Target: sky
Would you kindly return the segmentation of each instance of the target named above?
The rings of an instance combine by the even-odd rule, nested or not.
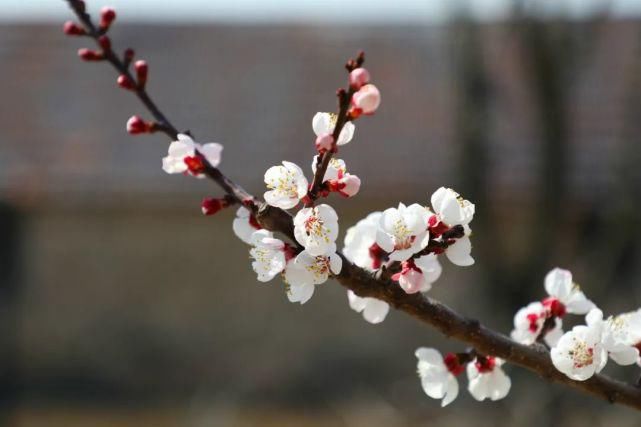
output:
[[[467,5],[477,19],[484,20],[499,20],[507,15],[514,0],[305,0],[87,0],[90,10],[96,10],[105,4],[115,7],[119,14],[119,19],[125,21],[196,22],[345,22],[349,23],[412,22],[436,23],[446,21],[460,5]],[[606,7],[616,16],[641,16],[641,0],[521,0],[531,9],[542,13],[559,14],[580,18]],[[0,0],[0,21],[48,21],[57,22],[69,17],[70,13],[63,0]]]

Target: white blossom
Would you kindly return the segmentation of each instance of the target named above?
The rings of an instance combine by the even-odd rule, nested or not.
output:
[[[608,353],[602,342],[602,332],[603,328],[602,313],[599,317],[598,308],[589,313],[586,319],[588,324],[576,326],[570,331],[565,333],[551,350],[551,356],[552,362],[557,369],[573,380],[582,381],[587,380],[595,374],[600,372],[606,365],[608,357]]]
[[[511,334],[512,339],[522,344],[527,345],[533,344],[541,333],[545,322],[549,318],[550,314],[547,308],[540,302],[532,302],[527,306],[520,309],[516,314],[514,318],[514,328]],[[555,323],[553,328],[547,332],[544,338],[545,342],[551,347],[555,345],[563,334],[562,325],[562,320],[556,316],[554,320]]]
[[[372,248],[376,249],[376,236],[380,219],[382,212],[372,212],[365,218],[361,220],[354,226],[348,229],[344,241],[343,253],[348,260],[354,264],[364,269],[371,271],[378,269],[381,261],[377,258],[372,258]]]
[[[258,230],[253,233],[251,237],[251,242],[254,247],[250,250],[250,254],[253,259],[252,266],[257,275],[257,279],[262,282],[266,282],[271,280],[278,274],[282,272],[286,265],[285,248],[285,244],[281,240],[274,238],[272,233],[267,230]]]
[[[265,172],[264,180],[269,190],[264,193],[265,201],[270,205],[284,209],[288,209],[292,208],[298,204],[299,200],[306,196],[308,189],[308,182],[303,173],[300,167],[293,163],[284,160],[281,165],[271,167]]]
[[[602,331],[602,344],[607,351],[610,358],[620,365],[630,365],[635,363],[639,357],[639,350],[634,346],[641,342],[641,315],[640,311],[627,313],[616,316],[610,316],[607,320],[603,321],[603,314],[601,310],[597,309],[592,309],[585,318],[589,326],[601,325]]]
[[[333,180],[337,180],[343,177],[347,172],[347,168],[345,162],[341,159],[333,157],[330,160],[324,176],[323,178],[323,182]],[[313,174],[316,174],[319,156],[317,154],[313,159],[311,166]]]
[[[468,390],[473,397],[478,401],[482,401],[488,398],[494,401],[502,399],[508,394],[511,387],[511,380],[504,372],[500,366],[505,362],[501,359],[490,356],[486,356],[482,359],[478,358],[474,361],[467,364]]]
[[[347,292],[349,305],[351,309],[359,313],[362,313],[364,319],[368,322],[374,324],[382,323],[389,311],[389,305],[384,301],[369,297],[358,297],[353,291],[349,290]]]
[[[343,160],[331,157],[323,179],[323,182],[328,184],[330,191],[336,191],[345,197],[351,197],[357,194],[360,188],[361,182],[360,178],[358,176],[348,173],[345,162]],[[312,170],[315,176],[319,157],[317,154],[313,159],[312,164]]]
[[[338,217],[334,209],[325,203],[314,207],[301,209],[294,218],[294,234],[296,239],[306,250],[310,255],[317,256],[336,252],[336,245],[335,241],[338,235]]]
[[[342,266],[342,259],[338,254],[334,253],[318,256],[311,255],[307,250],[303,250],[296,258],[287,263],[285,270],[284,278],[288,286],[288,298],[293,302],[299,302],[302,304],[309,300],[313,294],[315,285],[319,285],[325,282],[331,273],[335,275],[340,273]]]
[[[440,352],[432,348],[421,347],[414,352],[418,360],[417,367],[418,374],[421,380],[421,384],[424,391],[429,397],[436,399],[442,399],[441,406],[443,407],[449,404],[458,396],[459,388],[458,381],[445,364]]]
[[[168,151],[168,155],[162,159],[162,167],[164,171],[170,174],[183,173],[187,172],[188,168],[185,162],[185,158],[195,156],[197,152],[204,156],[208,163],[215,167],[219,165],[223,148],[222,144],[216,143],[209,143],[201,144],[194,142],[192,138],[185,134],[178,134],[177,141],[173,141],[169,146]],[[198,177],[204,177],[202,174]]]
[[[579,286],[572,281],[572,276],[571,271],[555,268],[546,275],[544,284],[546,292],[553,298],[562,304],[561,311],[566,311],[573,314],[586,314],[594,307],[594,303],[586,298],[585,294],[581,290]],[[545,303],[551,303],[550,300]],[[561,312],[560,316],[564,315]]]
[[[237,237],[247,244],[252,244],[251,238],[254,232],[262,228],[260,226],[253,217],[249,209],[242,206],[238,208],[236,213],[236,217],[233,222],[233,230]]]
[[[434,217],[430,218],[430,226],[434,227],[442,223],[445,229],[456,226],[463,226],[464,230],[464,235],[456,240],[446,249],[445,253],[448,259],[454,264],[460,266],[469,266],[474,264],[474,260],[471,254],[472,246],[470,238],[471,232],[469,225],[473,218],[475,211],[475,205],[463,198],[453,190],[445,187],[441,187],[431,195],[431,203],[435,213]]]
[[[333,113],[323,112],[319,112],[314,115],[312,123],[313,130],[316,136],[320,136],[333,133],[337,120],[337,115]],[[350,121],[349,121],[344,124],[336,144],[340,146],[349,143],[352,139],[354,134],[355,128],[354,124]]]
[[[433,193],[431,197],[431,201],[432,207],[439,220],[451,227],[457,225],[467,225],[472,221],[475,211],[475,205],[461,197],[458,193],[451,189],[443,187],[441,187]]]
[[[414,254],[425,248],[429,241],[429,233],[427,230],[429,211],[425,208],[417,204],[413,204],[407,207],[400,202],[398,208],[390,208],[385,210],[379,220],[379,229],[377,230],[376,243],[384,250],[390,254],[389,259],[396,261],[404,261],[410,258]]]

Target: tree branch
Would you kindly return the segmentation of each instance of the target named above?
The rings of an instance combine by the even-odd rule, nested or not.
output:
[[[483,326],[479,321],[462,316],[445,305],[421,294],[407,294],[394,282],[384,275],[378,277],[352,264],[341,254],[343,261],[342,271],[336,278],[340,284],[362,297],[372,297],[386,302],[396,308],[433,327],[446,336],[469,344],[479,353],[496,356],[533,372],[547,380],[567,385],[605,400],[641,410],[641,388],[601,375],[596,375],[586,381],[580,382],[569,379],[552,365],[549,352],[540,344],[526,346],[516,343],[505,335]],[[236,201],[246,205],[253,210],[259,223],[267,229],[282,233],[295,242],[292,217],[290,213],[257,200],[227,177],[218,168],[206,163],[205,173]],[[134,92],[160,125],[159,129],[174,141],[179,133],[152,100],[144,88],[137,86]],[[84,9],[84,3],[79,0],[66,0],[85,27],[89,36],[97,42],[102,33],[97,29]],[[336,141],[344,124],[348,121],[349,96],[341,97],[339,112],[333,135]],[[328,151],[322,158],[310,191],[315,195],[319,188],[332,155]],[[105,58],[122,74],[135,81],[126,64],[109,49],[105,53]]]

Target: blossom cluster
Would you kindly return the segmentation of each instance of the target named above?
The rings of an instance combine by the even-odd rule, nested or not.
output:
[[[640,362],[639,353],[641,346],[641,310],[608,317],[605,321],[602,311],[589,300],[577,284],[573,282],[571,271],[555,268],[546,275],[544,285],[548,297],[539,302],[532,302],[517,312],[514,319],[514,328],[511,334],[512,339],[522,344],[529,345],[541,340],[551,347],[550,355],[553,365],[560,371],[573,380],[582,381],[586,380],[602,370],[610,359],[620,365],[629,365]],[[570,331],[563,333],[562,320],[567,313],[581,315],[585,315],[586,324],[574,326]]]
[[[444,358],[439,351],[433,348],[421,347],[414,352],[418,360],[417,369],[423,390],[431,398],[440,399],[443,407],[449,404],[458,396],[459,386],[457,377],[465,370],[468,378],[468,391],[476,400],[481,401],[488,399],[494,401],[502,399],[508,394],[511,387],[511,381],[502,368],[504,361],[499,358],[492,356],[479,355],[475,352],[467,353],[448,353]]]
[[[472,245],[470,240],[471,230],[469,225],[473,218],[475,210],[474,204],[464,199],[452,189],[441,187],[432,194],[431,201],[432,209],[419,204],[405,205],[401,203],[395,208],[389,208],[381,212],[371,213],[347,231],[343,253],[349,261],[362,268],[371,271],[395,267],[400,270],[391,276],[401,289],[409,294],[428,291],[441,275],[442,267],[437,256],[444,253],[453,264],[460,266],[471,266],[474,262],[471,253]],[[363,313],[364,318],[371,323],[382,322],[389,309],[387,303],[369,297],[361,298],[348,291],[350,306],[355,310]]]

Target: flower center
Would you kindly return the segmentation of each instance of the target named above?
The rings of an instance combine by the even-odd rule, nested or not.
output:
[[[273,179],[268,182],[267,185],[268,188],[274,190],[283,195],[292,198],[294,198],[298,196],[297,188],[295,180],[295,174],[291,171],[282,166],[280,168],[281,174],[277,179]]]
[[[308,236],[312,235],[316,237],[321,238],[327,243],[331,242],[330,241],[329,236],[329,229],[324,226],[324,221],[317,216],[316,217],[315,212],[311,216],[306,219],[304,225],[306,233]]]
[[[571,358],[572,358],[575,368],[582,368],[590,365],[594,363],[594,348],[588,346],[586,342],[578,340],[576,340],[573,346],[568,353]]]
[[[392,230],[395,242],[395,250],[402,250],[410,248],[414,240],[414,236],[411,235],[411,232],[402,219],[398,219],[394,224]]]
[[[325,256],[317,256],[313,262],[306,267],[307,270],[314,275],[316,279],[326,278],[329,273],[330,268],[329,263],[329,258]]]
[[[487,373],[492,372],[496,364],[495,357],[491,356],[482,356],[478,357],[475,363],[475,366],[479,373]]]

